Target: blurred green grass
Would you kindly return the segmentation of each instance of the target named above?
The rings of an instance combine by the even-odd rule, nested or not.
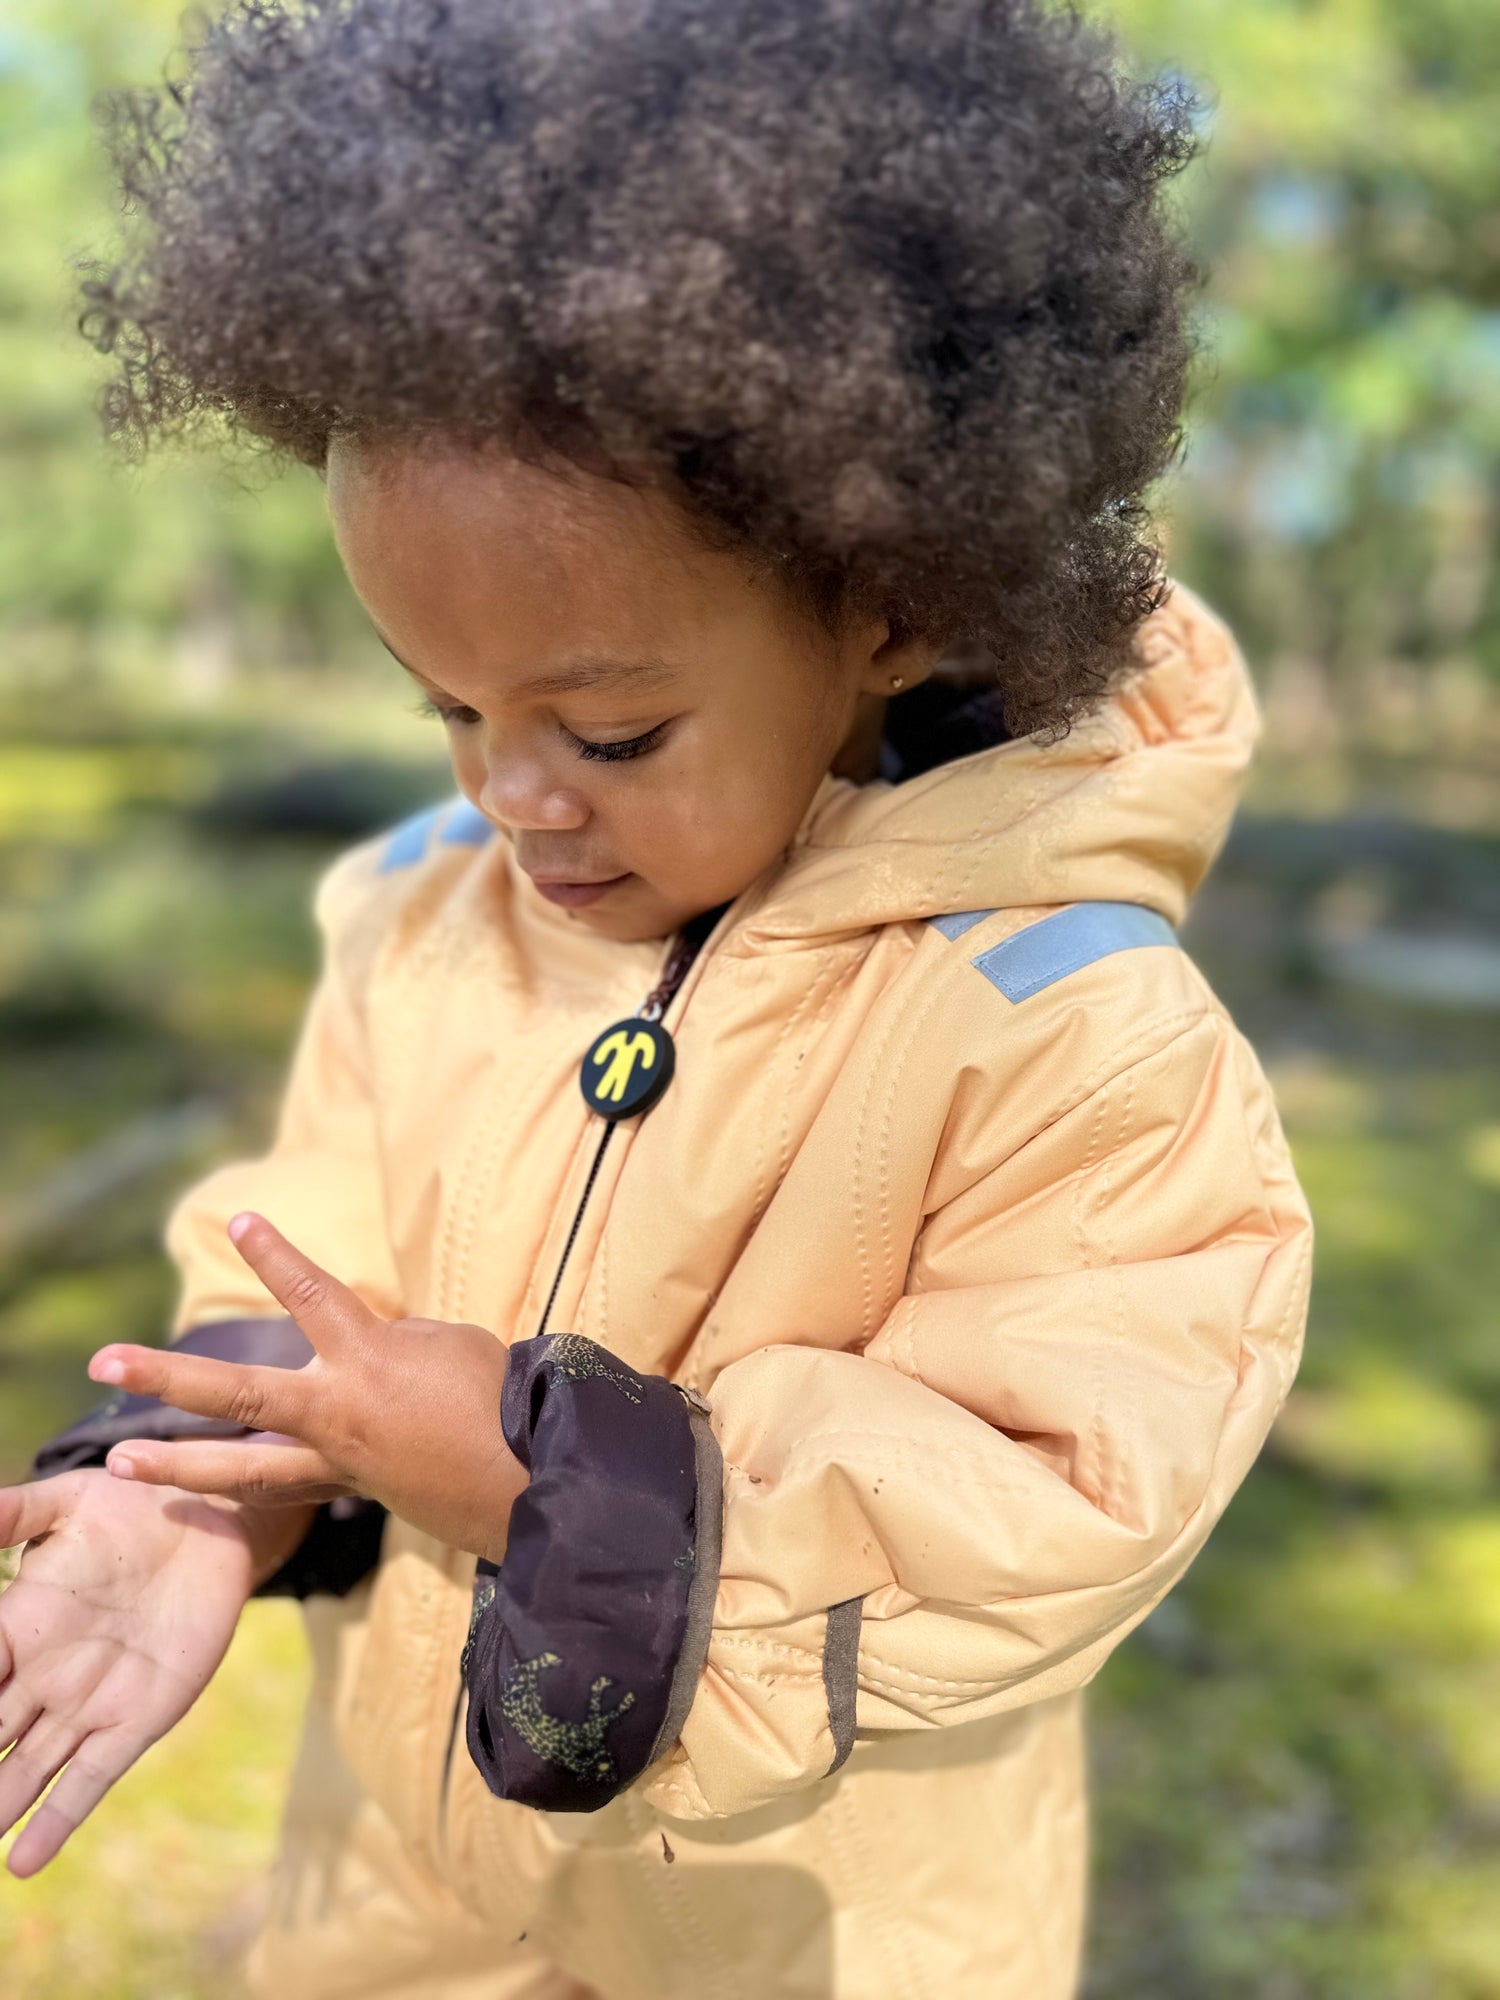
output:
[[[256,1920],[293,1748],[307,1669],[299,1616],[290,1603],[258,1603],[248,1607],[227,1659],[194,1710],[131,1770],[50,1867],[24,1885],[4,1876],[0,1891],[0,1989],[11,2000],[227,2000],[237,1985],[237,1961]]]

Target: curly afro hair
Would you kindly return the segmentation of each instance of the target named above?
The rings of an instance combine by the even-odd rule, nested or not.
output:
[[[190,49],[183,82],[112,100],[113,152],[128,206],[141,218],[116,268],[91,270],[82,329],[117,365],[103,396],[107,430],[132,449],[204,417],[316,466],[336,430],[493,438],[671,489],[708,538],[778,568],[826,620],[879,609],[896,632],[986,661],[1010,733],[1063,727],[1132,663],[1134,633],[1168,588],[1140,495],[1176,456],[1189,354],[1187,300],[1200,275],[1164,212],[1164,185],[1194,154],[1193,101],[1177,84],[1127,75],[1111,37],[1072,10],[1032,0],[241,0]]]

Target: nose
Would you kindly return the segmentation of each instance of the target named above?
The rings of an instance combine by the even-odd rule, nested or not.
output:
[[[531,756],[490,756],[479,803],[486,816],[511,831],[536,830],[572,831],[583,827],[589,816],[588,805],[578,792],[557,784],[543,762]]]

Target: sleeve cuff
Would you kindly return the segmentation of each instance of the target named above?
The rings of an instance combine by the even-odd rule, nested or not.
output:
[[[512,1511],[506,1554],[500,1567],[480,1560],[463,1670],[469,1697],[467,1739],[470,1755],[493,1794],[550,1811],[595,1811],[627,1787],[676,1740],[702,1674],[718,1585],[723,1466],[702,1399],[662,1377],[639,1375],[603,1348],[577,1334],[539,1336],[512,1348],[502,1394],[501,1421],[507,1444],[532,1475]]]
[[[80,1469],[102,1467],[111,1447],[131,1437],[167,1442],[253,1436],[245,1426],[183,1412],[154,1398],[119,1391],[44,1444],[33,1459],[32,1477],[40,1479]],[[351,1496],[321,1505],[306,1536],[281,1568],[254,1591],[253,1596],[347,1595],[377,1562],[386,1511],[375,1502]],[[311,1344],[290,1318],[270,1317],[213,1321],[189,1330],[171,1345],[185,1352],[238,1363],[291,1368],[303,1366],[313,1355]]]

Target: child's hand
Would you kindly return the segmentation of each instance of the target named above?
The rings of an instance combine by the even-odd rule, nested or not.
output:
[[[118,1777],[189,1709],[223,1657],[254,1580],[252,1536],[237,1507],[192,1495],[123,1487],[102,1471],[87,1469],[0,1491],[0,1548],[29,1541],[18,1576],[0,1596],[0,1752],[0,1836],[26,1812],[65,1763],[69,1767],[11,1848],[8,1865],[14,1876],[31,1876],[51,1859]]]
[[[503,1555],[510,1507],[527,1476],[504,1442],[500,1421],[501,1392],[509,1349],[482,1327],[413,1319],[385,1322],[348,1289],[301,1255],[264,1217],[242,1214],[229,1225],[238,1251],[315,1347],[314,1360],[297,1370],[241,1365],[151,1348],[110,1345],[90,1360],[90,1377],[158,1398],[181,1409],[280,1434],[282,1441],[122,1442],[105,1461],[116,1476],[257,1502],[306,1501],[349,1491],[376,1499],[404,1519],[448,1543],[497,1560]]]

